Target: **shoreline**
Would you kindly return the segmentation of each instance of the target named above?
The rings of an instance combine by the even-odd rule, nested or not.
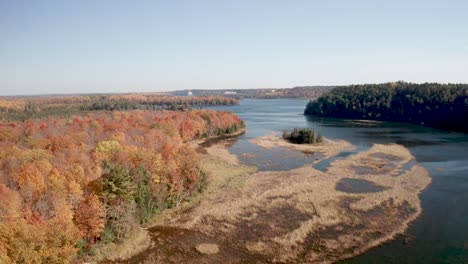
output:
[[[224,144],[226,140],[235,139],[246,132],[246,128],[242,128],[237,131],[233,133],[221,135],[219,136],[212,136],[201,139],[191,141],[189,145],[195,148],[206,148],[212,146],[210,145],[215,145],[219,143]]]

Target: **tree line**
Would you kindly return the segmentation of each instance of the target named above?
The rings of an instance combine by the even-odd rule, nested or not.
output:
[[[189,144],[191,140],[235,132],[244,127],[243,121],[230,112],[202,110],[170,111],[131,110],[123,112],[93,112],[83,116],[61,117],[49,117],[44,120],[29,120],[0,124],[0,263],[67,263],[77,259],[88,261],[97,244],[122,241],[134,229],[150,220],[156,213],[167,208],[175,207],[203,188],[205,177],[200,165],[201,157]]]
[[[24,121],[28,119],[39,118],[45,119],[50,115],[67,116],[95,111],[123,111],[140,109],[145,110],[183,110],[191,108],[203,106],[224,105],[232,105],[240,103],[237,99],[220,96],[194,96],[190,97],[184,96],[173,96],[146,94],[127,94],[123,95],[105,95],[83,96],[58,96],[15,98],[9,98],[0,100],[0,120],[7,121]]]
[[[222,96],[238,98],[272,99],[285,98],[314,98],[318,97],[326,92],[330,91],[335,86],[300,86],[302,87],[284,88],[272,88],[268,89],[264,88],[254,89],[219,89],[211,90],[213,89],[206,90],[200,89],[192,90],[193,94],[197,96]],[[185,95],[190,91],[188,90],[180,90],[178,91],[171,92],[171,94],[176,96]]]
[[[392,82],[394,83],[355,85],[338,87],[314,101],[310,101],[307,105],[304,114],[326,117],[361,119],[366,119],[424,124],[435,128],[468,132],[468,84],[446,84],[430,83],[418,84],[403,82]]]

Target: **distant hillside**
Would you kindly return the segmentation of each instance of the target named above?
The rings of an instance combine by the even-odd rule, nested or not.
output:
[[[334,88],[334,86],[302,86],[300,87],[289,88],[269,89],[264,88],[254,89],[228,89],[206,90],[182,90],[170,92],[170,94],[178,96],[182,96],[190,94],[196,96],[220,95],[241,98],[273,99],[276,98],[307,98],[309,99],[318,97]]]

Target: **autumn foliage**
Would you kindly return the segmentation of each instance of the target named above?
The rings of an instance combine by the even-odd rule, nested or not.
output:
[[[169,111],[132,110],[124,112],[100,112],[67,118],[53,118],[0,124],[0,263],[56,263],[69,262],[76,258],[78,251],[86,255],[94,244],[121,240],[135,227],[148,221],[157,211],[176,206],[196,192],[200,190],[203,176],[201,171],[199,154],[187,143],[195,139],[231,133],[243,127],[243,122],[235,115],[229,112],[201,110]],[[76,245],[86,245],[82,249]]]

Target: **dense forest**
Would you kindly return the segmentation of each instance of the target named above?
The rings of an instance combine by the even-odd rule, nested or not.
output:
[[[0,263],[66,263],[78,258],[85,260],[92,254],[96,244],[122,241],[134,229],[150,220],[158,212],[166,208],[175,207],[203,188],[205,174],[201,170],[199,154],[188,144],[191,140],[231,133],[243,128],[244,124],[237,116],[229,112],[201,110],[171,111],[132,110],[131,111],[95,112],[82,116],[60,117],[13,122],[0,124]]]
[[[310,101],[305,110],[305,115],[314,115],[328,117],[381,120],[421,124],[442,129],[468,132],[468,84],[444,84],[430,83],[418,84],[402,82],[393,82],[395,83],[358,85],[338,87],[314,101]]]
[[[11,121],[25,120],[35,118],[46,118],[50,115],[56,115],[67,116],[95,111],[112,111],[119,110],[123,111],[140,109],[161,110],[182,110],[201,106],[224,105],[239,104],[238,99],[221,96],[171,96],[152,94],[124,94],[122,95],[105,95],[83,96],[67,96],[27,97],[5,98],[0,101],[0,120]]]

